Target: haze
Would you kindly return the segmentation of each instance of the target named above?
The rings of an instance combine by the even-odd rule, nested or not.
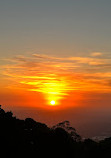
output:
[[[78,130],[80,134],[86,137],[103,136],[109,136],[110,130],[111,118],[111,30],[110,32],[111,24],[111,1],[107,0],[78,0],[80,1],[72,0],[31,0],[33,1],[25,0],[5,0],[0,2],[0,32],[1,36],[0,41],[0,89],[0,104],[7,110],[11,110],[17,117],[22,118],[31,117],[38,121],[41,121],[51,126],[61,121],[69,120],[74,127]]]

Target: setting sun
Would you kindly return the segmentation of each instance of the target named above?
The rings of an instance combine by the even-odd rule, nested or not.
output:
[[[55,101],[53,99],[50,103],[51,105],[55,105]]]

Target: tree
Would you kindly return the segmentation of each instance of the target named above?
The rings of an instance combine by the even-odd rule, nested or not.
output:
[[[61,122],[51,128],[54,129],[59,128],[59,127],[64,129],[65,131],[69,133],[69,134],[73,139],[74,140],[78,142],[79,141],[81,141],[81,136],[78,134],[77,133],[75,129],[76,128],[74,128],[70,126],[70,122],[66,120],[66,121]]]

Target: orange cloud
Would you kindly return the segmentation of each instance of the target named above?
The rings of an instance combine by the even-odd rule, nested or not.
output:
[[[7,62],[8,60],[8,64],[3,65],[2,63],[1,68],[1,73],[4,78],[9,80],[10,84],[7,85],[8,88],[23,89],[27,91],[39,92],[43,94],[46,99],[48,104],[51,100],[57,101],[55,102],[59,104],[59,100],[68,96],[70,92],[79,91],[94,91],[107,92],[111,92],[109,81],[111,77],[111,73],[110,69],[106,69],[105,65],[110,65],[111,59],[100,59],[89,57],[64,57],[66,58],[47,56],[49,55],[32,54],[34,55],[26,57],[24,56],[19,56],[15,57],[12,59],[6,59]]]
[[[97,57],[98,56],[102,56],[102,53],[100,52],[95,52],[91,53],[91,56]]]

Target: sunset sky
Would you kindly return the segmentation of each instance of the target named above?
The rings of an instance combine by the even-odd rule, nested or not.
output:
[[[88,129],[89,124],[96,128],[97,126],[97,130],[93,130],[93,134],[86,134],[89,135],[94,136],[100,133],[98,126],[101,130],[106,124],[106,133],[110,130],[107,127],[110,123],[111,107],[111,0],[30,0],[4,0],[0,2],[0,102],[5,108],[14,112],[14,114],[21,118],[32,117],[37,120],[42,121],[50,125],[59,121],[66,120],[68,119],[73,125],[77,127],[80,132],[86,135],[85,130]],[[37,118],[36,113],[40,116]],[[84,125],[87,128],[84,130]]]

